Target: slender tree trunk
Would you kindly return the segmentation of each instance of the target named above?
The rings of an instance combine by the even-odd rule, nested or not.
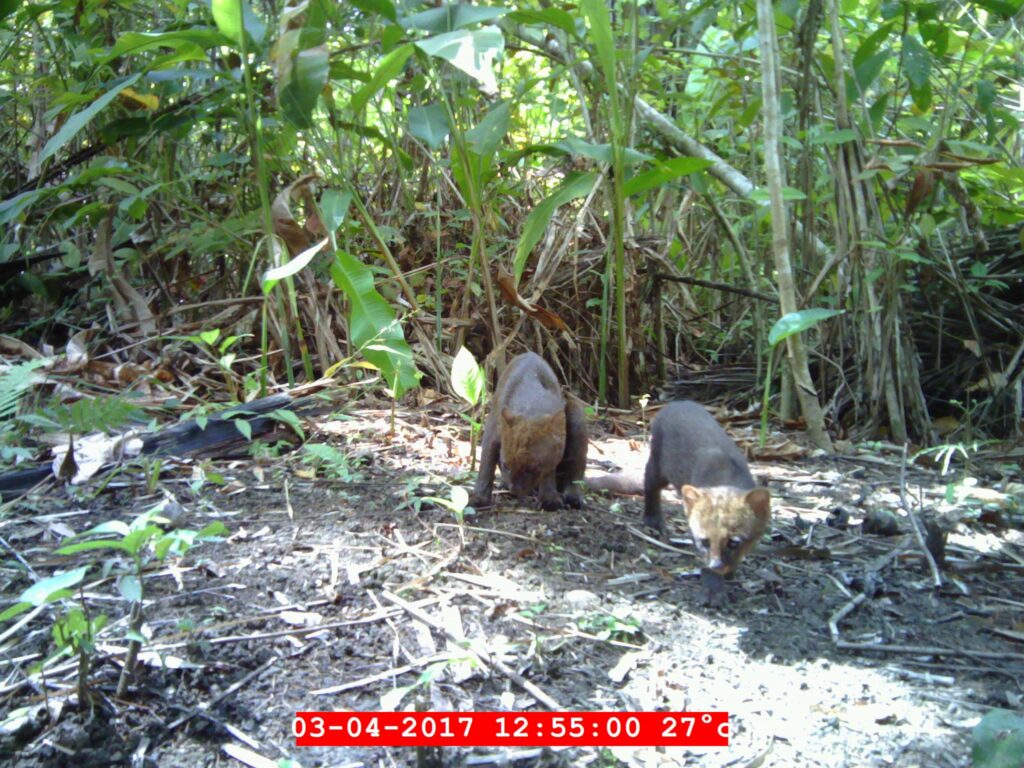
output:
[[[905,443],[909,440],[908,415],[916,432],[930,444],[934,438],[917,370],[918,358],[913,337],[906,326],[902,289],[904,265],[885,252],[864,244],[887,239],[878,224],[882,219],[874,189],[871,184],[859,178],[863,168],[861,142],[845,142],[837,148],[837,224],[844,227],[852,268],[845,271],[840,297],[852,290],[858,298],[854,311],[855,335],[853,362],[856,379],[853,389],[858,423],[866,421],[873,432],[885,417],[891,438],[895,443]],[[827,0],[834,56],[836,127],[840,130],[856,127],[847,110],[846,73],[850,71],[840,26],[838,5],[835,0]],[[880,293],[874,276],[880,263],[885,274]],[[837,236],[837,245],[845,239]]]
[[[781,118],[778,83],[778,63],[773,10],[771,0],[757,0],[759,35],[761,42],[761,58],[766,178],[769,190],[773,238],[772,247],[776,269],[782,315],[797,311],[796,292],[790,258],[788,229],[789,223],[782,191],[786,183],[781,162]],[[796,391],[809,434],[815,445],[827,451],[832,451],[831,441],[824,427],[823,414],[809,370],[806,353],[800,334],[793,334],[786,341],[790,367],[795,380]]]

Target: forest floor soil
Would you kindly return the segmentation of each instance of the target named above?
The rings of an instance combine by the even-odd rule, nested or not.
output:
[[[399,706],[439,711],[526,710],[543,708],[515,679],[478,661],[443,633],[418,621],[393,594],[538,687],[564,710],[728,711],[732,723],[729,748],[579,747],[557,750],[516,747],[449,748],[419,757],[436,765],[969,766],[971,728],[990,708],[1020,709],[1024,690],[1024,534],[990,522],[1005,502],[995,470],[972,487],[914,463],[904,472],[900,454],[872,451],[836,458],[798,449],[795,461],[754,461],[752,468],[774,495],[772,532],[729,581],[724,605],[705,606],[694,552],[675,493],[665,493],[673,546],[659,545],[642,526],[642,499],[587,493],[585,509],[543,512],[498,492],[495,506],[459,520],[433,497],[449,498],[451,485],[472,485],[466,424],[441,403],[411,411],[361,410],[315,425],[313,440],[337,446],[348,459],[314,473],[300,451],[278,458],[226,458],[213,464],[226,482],[190,492],[195,465],[166,463],[161,480],[187,510],[182,524],[194,530],[220,520],[230,533],[222,542],[199,545],[181,561],[156,568],[147,575],[145,620],[151,643],[127,696],[114,698],[124,645],[113,636],[99,642],[93,672],[98,699],[91,714],[74,710],[74,675],[49,680],[50,707],[67,705],[54,722],[6,736],[0,746],[20,766],[157,765],[162,766],[261,765],[253,756],[305,766],[416,765],[415,749],[375,747],[296,748],[292,731],[295,712],[315,710],[379,711],[403,686],[411,689]],[[129,521],[159,501],[126,475],[90,501],[50,498],[5,524],[4,538],[20,549],[53,537],[57,522],[78,532],[109,519]],[[941,586],[936,586],[906,514],[896,512],[898,534],[866,535],[859,524],[867,512],[899,509],[900,477],[921,518],[945,520],[949,531]],[[642,428],[603,421],[592,426],[591,468],[642,467],[646,454]],[[111,584],[93,583],[85,591],[95,609],[121,613]],[[1,710],[40,703],[39,691],[26,686],[5,693]],[[750,444],[754,428],[749,419],[732,432]],[[49,636],[39,632],[39,652],[49,648]],[[780,438],[791,447],[799,435]]]

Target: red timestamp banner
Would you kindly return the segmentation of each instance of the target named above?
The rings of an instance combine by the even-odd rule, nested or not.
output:
[[[317,746],[634,746],[724,747],[729,745],[729,716],[726,712],[341,712],[297,712],[292,724],[297,747]]]

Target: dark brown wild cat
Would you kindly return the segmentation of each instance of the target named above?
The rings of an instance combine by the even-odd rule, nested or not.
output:
[[[589,488],[607,490],[618,493],[643,493],[645,500],[644,522],[664,537],[666,533],[661,503],[661,490],[670,486],[677,488],[685,503],[688,523],[707,570],[720,575],[731,574],[767,530],[770,520],[770,496],[768,490],[757,486],[742,452],[704,407],[692,401],[675,401],[664,406],[653,419],[651,426],[651,446],[642,484],[635,475],[621,473],[589,478],[586,482]]]
[[[536,491],[543,509],[555,509],[566,505],[578,508],[582,506],[580,487],[586,464],[587,442],[585,415],[582,405],[572,397],[566,398],[553,370],[539,355],[529,352],[512,359],[500,378],[484,428],[478,478],[470,498],[470,504],[480,507],[491,505],[495,468],[500,465],[503,477],[514,495],[521,498]]]
[[[664,406],[652,422],[651,454],[646,466],[644,479],[645,523],[664,535],[665,529],[660,497],[662,489],[671,485],[676,487],[684,499],[689,526],[708,570],[724,575],[732,573],[746,554],[756,545],[767,529],[770,521],[770,496],[768,490],[757,486],[750,472],[745,456],[714,418],[700,405],[691,401],[676,401]]]

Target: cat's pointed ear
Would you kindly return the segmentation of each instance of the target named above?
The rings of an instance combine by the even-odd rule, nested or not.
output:
[[[750,491],[745,495],[744,500],[747,505],[760,520],[767,521],[770,516],[770,511],[771,503],[770,494],[767,489],[758,487]]]
[[[680,488],[680,492],[688,509],[692,509],[693,506],[697,504],[704,495],[704,492],[693,486],[689,485],[685,485]]]

